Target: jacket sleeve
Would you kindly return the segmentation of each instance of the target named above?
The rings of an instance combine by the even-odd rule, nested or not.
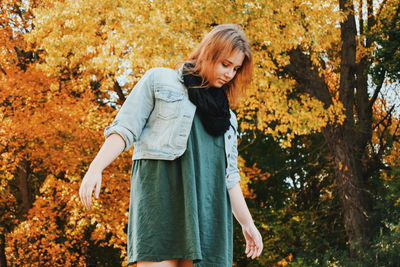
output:
[[[238,125],[236,117],[236,116],[231,110],[231,116],[234,116],[234,122],[232,126],[234,130],[233,140],[232,140],[230,152],[227,169],[226,177],[226,181],[227,189],[230,189],[238,183],[239,183],[241,178],[240,177],[239,171],[237,163],[238,152],[237,148],[238,142],[237,143],[238,134],[238,130],[237,132]]]
[[[105,128],[103,134],[106,139],[110,134],[115,133],[119,134],[123,139],[125,143],[125,147],[123,151],[129,150],[133,144],[139,137],[154,107],[154,68],[148,70],[135,85],[128,96],[111,124]]]

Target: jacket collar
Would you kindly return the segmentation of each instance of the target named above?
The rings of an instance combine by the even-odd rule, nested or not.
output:
[[[182,73],[183,75],[183,63],[182,66],[177,70],[178,76],[179,81],[182,83],[184,83],[183,77]]]

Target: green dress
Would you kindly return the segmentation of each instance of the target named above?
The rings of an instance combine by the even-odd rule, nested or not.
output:
[[[230,200],[225,181],[226,163],[223,136],[213,137],[206,132],[196,111],[188,140],[187,148],[182,156],[174,160],[162,160],[144,159],[134,160],[132,167],[128,229],[128,263],[135,263],[139,260],[148,261],[160,261],[180,258],[193,260],[193,264],[198,267],[232,267],[233,245],[232,212]]]

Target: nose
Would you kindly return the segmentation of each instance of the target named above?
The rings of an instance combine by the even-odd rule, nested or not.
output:
[[[234,70],[232,69],[228,70],[230,71],[225,72],[225,77],[227,80],[231,80],[233,78],[234,74]]]

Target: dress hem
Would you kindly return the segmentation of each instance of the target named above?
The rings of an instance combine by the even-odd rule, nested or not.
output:
[[[161,261],[175,259],[186,259],[195,261],[195,259],[198,263],[202,258],[201,254],[195,254],[175,255],[164,255],[156,254],[158,255],[144,254],[140,254],[142,255],[138,255],[132,259],[128,259],[128,264],[133,264],[137,262],[138,261]]]
[[[128,261],[128,265],[137,263],[137,261],[154,261],[158,262],[166,260],[177,259],[182,259],[193,260],[193,265],[196,267],[221,267],[222,265],[221,264],[207,263],[204,259],[203,261],[202,256],[198,256],[198,254],[190,254],[182,256],[176,256],[178,255],[173,256],[169,255],[153,255],[148,254],[144,255],[138,255],[135,260],[129,259]]]

